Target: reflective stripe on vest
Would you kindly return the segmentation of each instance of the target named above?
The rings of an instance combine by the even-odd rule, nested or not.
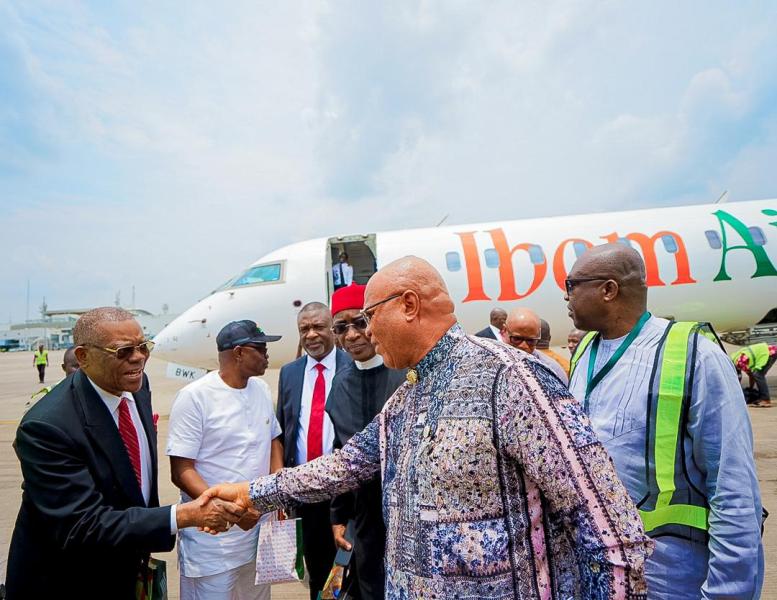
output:
[[[570,361],[569,379],[571,383],[572,376],[580,359],[598,332],[593,331],[586,333],[579,343]]]
[[[44,366],[47,362],[47,358],[48,352],[49,351],[45,350],[42,353],[36,350],[34,354],[36,362],[36,365],[44,364]]]
[[[658,494],[653,510],[639,510],[647,534],[658,527],[671,524],[683,525],[703,530],[708,530],[708,507],[687,504],[671,504],[675,488],[678,440],[683,422],[683,403],[685,395],[689,345],[693,334],[702,329],[698,322],[677,322],[671,324],[663,346],[663,353],[657,398],[657,405],[654,425],[655,431],[655,441],[652,449],[653,453]]]
[[[767,363],[769,359],[769,347],[767,343],[758,343],[741,349],[732,353],[731,357],[735,365],[737,364],[738,358],[741,354],[747,354],[749,359],[748,370],[752,371],[762,369]]]

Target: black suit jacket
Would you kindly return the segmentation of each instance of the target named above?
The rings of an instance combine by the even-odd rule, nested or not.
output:
[[[283,432],[284,460],[284,467],[292,467],[297,465],[296,455],[297,451],[297,439],[299,428],[299,418],[301,407],[301,400],[307,356],[304,355],[298,359],[283,366],[280,373],[277,403],[277,417]],[[348,353],[336,348],[336,373],[353,363]]]
[[[83,372],[77,371],[58,385],[29,410],[17,430],[15,448],[23,474],[23,496],[10,547],[7,571],[7,599],[12,600],[65,597],[133,600],[136,576],[150,552],[169,551],[174,547],[175,537],[170,535],[170,507],[159,507],[157,481],[157,437],[154,429],[148,380],[144,377],[143,387],[134,396],[150,447],[153,469],[149,508],[145,505],[142,494],[117,427],[109,411]]]
[[[496,339],[498,338],[494,335],[493,331],[490,326],[487,326],[487,327],[480,331],[475,334],[475,336],[483,338]]]

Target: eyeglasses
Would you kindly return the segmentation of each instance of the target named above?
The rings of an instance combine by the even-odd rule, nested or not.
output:
[[[267,345],[262,345],[246,344],[244,345],[240,345],[240,347],[246,348],[250,348],[256,351],[261,354],[266,356],[268,352]]]
[[[390,296],[363,309],[359,314],[363,317],[368,325],[373,316],[369,313],[373,311],[379,306],[394,299],[401,297],[404,293],[398,293]]]
[[[517,335],[508,334],[508,336],[511,343],[516,344],[526,343],[528,345],[536,345],[540,340],[540,338],[534,338]]]
[[[99,346],[92,344],[84,344],[93,347],[114,355],[117,360],[127,360],[133,356],[136,350],[145,357],[149,356],[155,345],[153,341],[148,340],[136,345],[130,345],[117,348],[112,348]]]
[[[571,294],[575,286],[580,283],[598,281],[608,281],[610,278],[566,278],[565,281],[565,287],[567,295]]]
[[[342,335],[346,333],[351,326],[358,331],[362,331],[366,329],[368,325],[368,321],[363,314],[359,314],[350,322],[336,322],[331,329],[335,335]]]

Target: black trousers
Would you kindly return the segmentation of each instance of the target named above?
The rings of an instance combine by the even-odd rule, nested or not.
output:
[[[323,587],[332,568],[336,551],[330,521],[330,502],[325,502],[310,504],[300,507],[297,511],[302,520],[303,551],[310,582],[310,600],[316,600],[318,594]]]
[[[39,382],[43,384],[45,377],[45,373],[46,365],[44,364],[36,364],[39,376]]]
[[[766,375],[777,359],[777,355],[772,355],[762,369],[752,372],[752,377],[757,387],[759,395],[759,400],[770,400],[770,393],[766,377]]]

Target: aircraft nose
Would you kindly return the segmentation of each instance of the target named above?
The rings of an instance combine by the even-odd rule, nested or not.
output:
[[[159,332],[153,339],[155,346],[154,345],[153,357],[168,361],[173,361],[175,352],[179,349],[177,330],[177,324],[174,322],[168,325]]]

